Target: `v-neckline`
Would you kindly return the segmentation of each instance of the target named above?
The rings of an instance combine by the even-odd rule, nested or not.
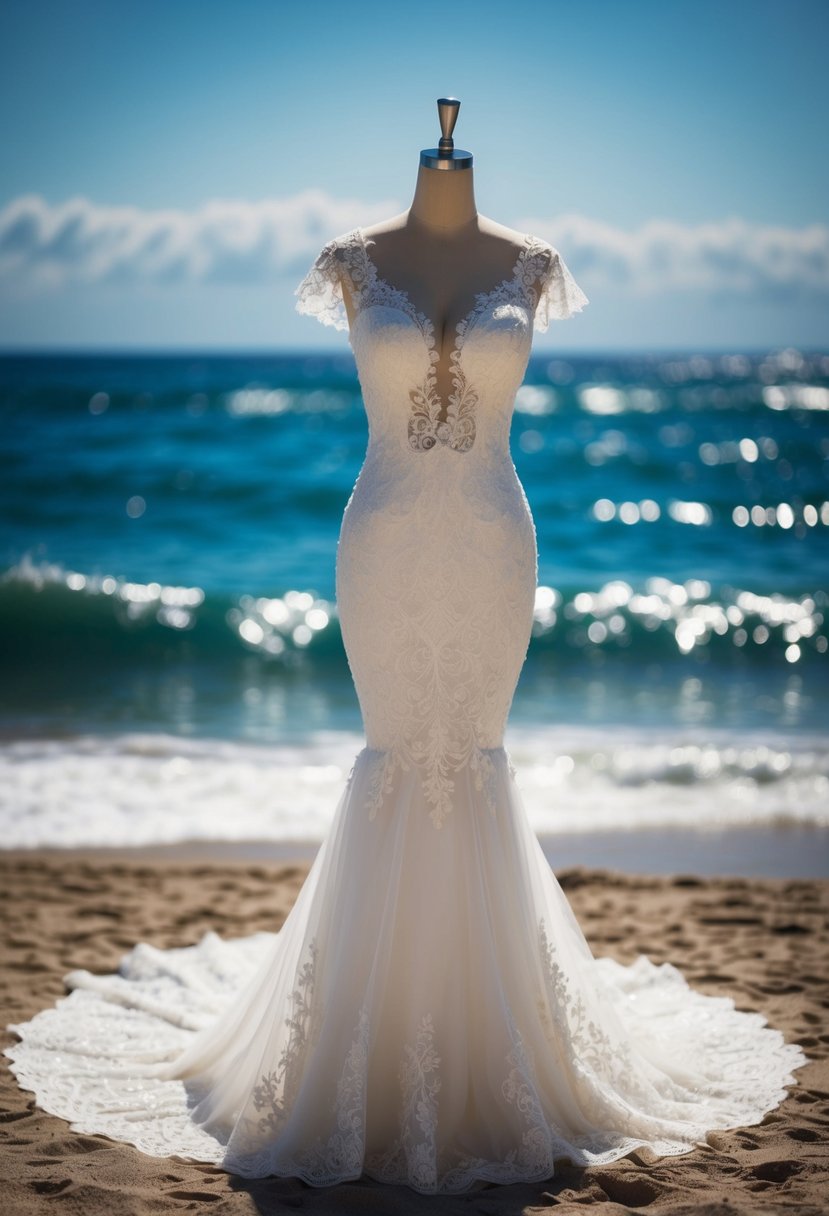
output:
[[[353,247],[358,252],[359,270],[356,297],[357,315],[373,307],[385,305],[397,309],[412,321],[423,341],[428,364],[424,379],[409,389],[411,408],[407,430],[409,447],[416,451],[427,451],[440,444],[458,452],[467,452],[475,444],[478,391],[466,378],[462,357],[466,337],[484,311],[498,298],[515,298],[516,285],[536,244],[535,238],[525,233],[511,272],[490,289],[475,294],[473,304],[455,326],[449,351],[447,367],[453,387],[444,403],[438,391],[438,371],[444,352],[438,351],[434,325],[427,315],[416,307],[407,291],[392,284],[380,274],[368,250],[368,244],[362,229],[358,227],[351,230],[344,243],[346,249]]]
[[[397,286],[381,275],[369,251],[364,230],[358,226],[353,230],[358,239],[364,260],[374,284],[381,284],[390,295],[397,298],[402,310],[415,320],[423,335],[434,367],[441,363],[444,352],[438,349],[435,325],[427,315],[415,306],[407,290]],[[522,233],[522,244],[510,273],[492,288],[476,293],[473,304],[455,325],[452,340],[447,353],[449,369],[457,365],[465,336],[480,311],[501,292],[512,287],[517,279],[532,243],[532,237],[527,233]]]

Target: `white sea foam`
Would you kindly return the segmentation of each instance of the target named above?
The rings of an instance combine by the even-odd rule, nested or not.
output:
[[[349,732],[318,732],[301,745],[266,746],[210,739],[187,739],[161,734],[85,735],[73,739],[8,741],[0,747],[0,825],[4,847],[134,847],[186,841],[320,841],[328,828],[339,795],[364,738]],[[715,736],[672,730],[636,732],[605,728],[515,728],[505,737],[532,826],[540,835],[659,827],[718,828],[782,825],[829,825],[829,745],[825,739],[720,732]]]

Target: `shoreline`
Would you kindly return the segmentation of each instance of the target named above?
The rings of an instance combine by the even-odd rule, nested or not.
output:
[[[548,834],[537,837],[553,871],[581,868],[611,870],[630,876],[677,876],[800,879],[829,879],[829,829],[812,825],[771,827],[755,825],[744,828],[694,830],[678,827],[621,831]],[[210,864],[218,866],[279,865],[310,865],[319,847],[320,841],[240,840],[189,840],[129,847],[116,846],[46,847],[0,849],[0,864],[32,860],[98,863],[151,863],[155,865]]]

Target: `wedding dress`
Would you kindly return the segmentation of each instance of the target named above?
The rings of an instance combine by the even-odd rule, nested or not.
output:
[[[336,591],[342,634],[365,725],[366,746],[357,754],[328,834],[282,929],[224,941],[211,931],[193,946],[163,950],[141,941],[122,958],[117,975],[75,970],[64,976],[71,993],[27,1022],[8,1026],[21,1040],[5,1050],[19,1083],[76,1130],[129,1142],[148,1154],[212,1162],[240,1176],[294,1175],[318,1186],[366,1175],[428,1193],[465,1190],[480,1180],[507,1182],[547,1179],[560,1158],[583,1164],[607,1163],[645,1145],[657,1156],[688,1152],[713,1130],[754,1124],[782,1100],[805,1056],[759,1015],[690,989],[676,968],[640,957],[630,967],[593,955],[528,823],[502,734],[530,637],[538,566],[533,519],[509,452],[510,420],[536,330],[588,303],[556,249],[527,234],[509,277],[473,299],[444,360],[431,321],[376,271],[369,238],[358,227],[326,244],[296,291],[297,309],[341,330],[349,329],[342,293],[346,282],[357,310],[350,336],[369,422],[368,449],[343,517],[336,562]]]

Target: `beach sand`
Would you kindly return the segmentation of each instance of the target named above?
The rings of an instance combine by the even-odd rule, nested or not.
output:
[[[698,990],[733,997],[740,1008],[760,1011],[810,1058],[785,1102],[757,1127],[710,1135],[711,1143],[685,1155],[650,1164],[635,1154],[608,1167],[563,1167],[550,1182],[501,1187],[494,1185],[456,1196],[430,1197],[365,1181],[317,1190],[295,1179],[238,1179],[210,1165],[145,1156],[131,1146],[71,1131],[67,1123],[37,1109],[32,1093],[20,1089],[3,1056],[0,1105],[2,1209],[5,1214],[50,1212],[94,1216],[184,1212],[269,1213],[300,1209],[310,1213],[485,1213],[491,1216],[536,1212],[576,1213],[596,1203],[607,1216],[641,1210],[653,1213],[823,1213],[829,1210],[829,974],[829,883],[813,880],[629,876],[613,871],[572,868],[557,873],[595,953],[630,962],[640,953],[676,964]],[[210,928],[225,938],[279,928],[307,873],[306,861],[269,862],[61,854],[7,853],[0,858],[0,883],[4,920],[1,985],[3,1024],[26,1020],[65,994],[61,976],[74,968],[116,971],[120,957],[141,939],[163,948],[193,944]],[[3,1029],[3,1046],[17,1038]]]

